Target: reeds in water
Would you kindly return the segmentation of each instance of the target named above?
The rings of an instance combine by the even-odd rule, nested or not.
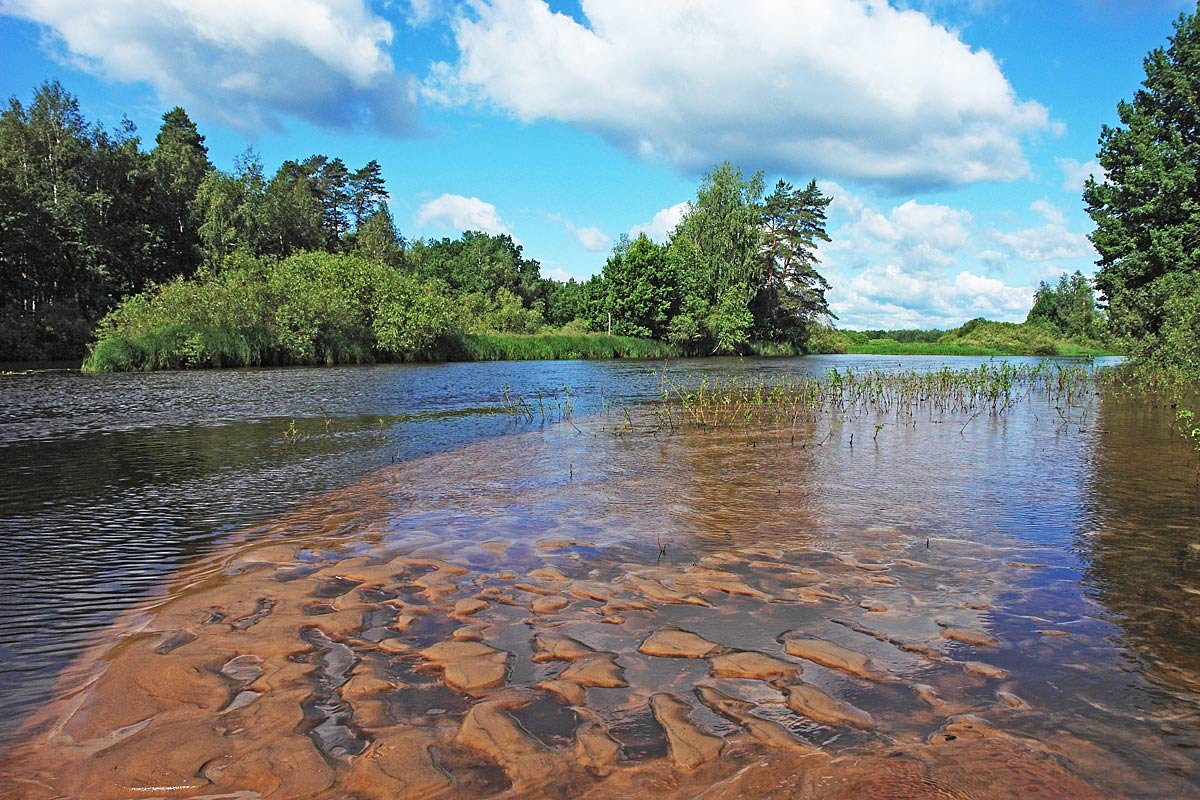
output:
[[[822,375],[794,375],[726,380],[705,376],[690,384],[676,382],[663,370],[660,396],[654,407],[655,427],[671,430],[684,426],[697,428],[756,427],[790,428],[793,432],[803,423],[830,416],[846,420],[864,417],[890,417],[905,423],[916,419],[954,416],[972,419],[982,414],[1000,416],[1021,400],[1037,396],[1053,402],[1057,409],[1070,409],[1082,405],[1094,392],[1092,368],[1044,362],[1034,365],[1017,365],[1001,362],[967,370],[877,370],[857,371],[832,369]]]

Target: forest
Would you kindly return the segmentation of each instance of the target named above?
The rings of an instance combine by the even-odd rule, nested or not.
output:
[[[763,341],[802,353],[817,322],[828,315],[825,280],[816,271],[816,245],[827,240],[824,212],[830,201],[813,182],[799,189],[781,180],[768,196],[761,173],[747,176],[728,163],[708,172],[684,220],[664,245],[643,236],[618,242],[601,273],[585,282],[548,280],[512,237],[465,230],[457,239],[407,241],[397,229],[386,204],[387,188],[377,160],[355,167],[323,153],[284,162],[269,177],[258,157],[247,151],[228,173],[211,164],[203,135],[182,107],[166,112],[151,148],[145,150],[131,123],[112,131],[85,120],[76,98],[55,81],[40,86],[27,106],[14,97],[0,117],[0,280],[0,361],[77,358],[90,346],[89,369],[336,363],[446,358],[522,357],[522,350],[554,356],[740,353]],[[544,341],[524,343],[511,337],[535,335]]]

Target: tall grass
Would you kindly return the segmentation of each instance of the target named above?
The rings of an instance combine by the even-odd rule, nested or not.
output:
[[[983,347],[966,343],[918,342],[902,342],[884,338],[871,340],[863,343],[854,343],[847,345],[845,352],[852,354],[897,355],[932,355],[977,356],[1022,355],[1025,353],[1008,353],[995,348]]]
[[[643,359],[661,359],[679,355],[674,346],[661,341],[600,334],[462,334],[446,351],[446,360],[477,361],[515,360],[596,359],[628,358]]]
[[[1001,363],[970,370],[908,371],[857,371],[832,369],[825,374],[734,380],[702,378],[697,382],[683,384],[672,381],[664,370],[661,381],[661,394],[654,407],[655,427],[671,430],[681,427],[716,428],[753,426],[795,429],[802,423],[829,416],[844,420],[862,417],[890,417],[901,423],[914,422],[918,416],[929,419],[956,416],[969,421],[982,414],[1000,416],[1020,401],[1036,396],[1052,401],[1060,413],[1087,404],[1094,393],[1093,370],[1084,366],[1055,364],[1017,365]]]

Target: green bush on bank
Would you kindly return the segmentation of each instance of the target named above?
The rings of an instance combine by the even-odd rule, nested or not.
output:
[[[622,337],[571,333],[524,335],[488,331],[515,313],[504,300],[489,305],[474,297],[464,303],[437,280],[424,279],[374,260],[351,255],[307,252],[282,259],[233,258],[221,272],[190,280],[178,280],[127,299],[102,321],[83,369],[90,372],[229,367],[364,363],[387,361],[468,360],[645,357],[662,358],[675,352],[665,343]],[[535,329],[528,318],[515,320],[521,330]]]

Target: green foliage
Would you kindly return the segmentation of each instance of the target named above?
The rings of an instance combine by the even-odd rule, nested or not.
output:
[[[810,323],[806,339],[806,347],[808,352],[826,354],[839,354],[848,352],[851,345],[850,335],[854,332],[839,332],[831,324]]]
[[[504,288],[521,298],[522,303],[528,307],[541,294],[540,266],[538,262],[524,257],[522,248],[508,234],[492,235],[477,231],[466,231],[459,239],[453,240],[447,238],[437,241],[415,242],[406,253],[406,262],[411,270],[423,278],[440,280],[456,294],[481,293],[487,295]]]
[[[597,276],[583,283],[571,279],[564,283],[545,279],[541,291],[544,304],[544,315],[546,323],[552,326],[571,325],[581,330],[590,330],[597,331],[605,329],[607,317],[603,307],[606,299],[606,293],[603,276]]]
[[[520,298],[509,289],[501,287],[488,294],[481,292],[474,292],[460,296],[459,301],[465,327],[473,332],[528,334],[538,333],[545,325],[544,318],[538,308],[525,308]]]
[[[830,327],[814,328],[808,352],[838,352],[879,355],[953,355],[978,356],[1023,355],[1060,356],[1093,356],[1113,354],[1104,344],[1096,340],[1064,337],[1054,328],[1042,322],[1006,323],[977,318],[954,330],[946,332],[938,330],[852,331],[838,331]]]
[[[1055,287],[1042,280],[1035,294],[1033,305],[1025,322],[1047,326],[1062,336],[1078,339],[1098,340],[1104,337],[1104,318],[1097,312],[1094,291],[1091,281],[1078,270],[1072,275],[1063,274]]]
[[[825,231],[826,209],[832,199],[824,197],[814,180],[801,190],[781,180],[765,199],[762,173],[749,177],[727,162],[706,174],[693,202],[667,245],[665,263],[653,265],[666,282],[657,292],[637,291],[632,296],[653,298],[630,306],[609,303],[615,319],[631,324],[629,330],[660,335],[694,353],[753,352],[763,348],[750,342],[784,344],[777,351],[804,350],[813,325],[831,316],[824,294],[829,285],[816,271],[818,242],[830,240]],[[640,288],[636,281],[625,280],[621,285]],[[630,295],[614,289],[609,297]],[[654,308],[648,319],[644,306]]]
[[[381,205],[378,209],[367,215],[357,227],[354,238],[353,252],[358,255],[396,267],[402,266],[404,259],[405,241],[396,228],[391,214],[386,205]]]
[[[93,372],[271,365],[358,363],[377,361],[584,358],[662,358],[676,353],[673,347],[661,342],[572,331],[527,335],[544,327],[540,311],[524,308],[518,296],[503,288],[490,298],[480,293],[457,297],[443,284],[365,257],[312,251],[280,259],[242,255],[198,279],[179,279],[128,298],[102,320],[84,370]]]
[[[1037,324],[997,322],[976,318],[958,329],[947,333],[939,340],[939,344],[972,347],[1004,354],[1043,355],[1068,355],[1099,354],[1105,351],[1094,343],[1091,347],[1066,341],[1053,330]]]
[[[682,311],[688,318],[684,324],[668,327],[676,342],[684,343],[682,335],[696,332],[692,345],[715,352],[735,352],[749,342],[753,320],[747,308],[758,286],[761,204],[764,187],[761,173],[746,178],[740,170],[726,162],[704,176],[696,198],[675,230],[669,248],[677,270]]]
[[[1188,337],[1195,338],[1195,277],[1200,270],[1200,131],[1200,109],[1194,99],[1200,95],[1200,20],[1195,13],[1180,16],[1166,49],[1155,48],[1144,61],[1146,78],[1132,100],[1118,103],[1121,126],[1102,128],[1098,158],[1106,175],[1088,181],[1084,193],[1088,211],[1097,227],[1090,237],[1100,255],[1096,284],[1107,303],[1110,329],[1130,353],[1159,364],[1200,371],[1195,347],[1186,345]]]
[[[156,290],[130,297],[102,321],[84,369],[95,372],[142,369],[369,362],[377,359],[410,360],[434,357],[458,332],[458,309],[440,288],[375,261],[352,256],[310,252],[280,260],[247,258],[232,261],[215,274],[201,280],[176,280]]]
[[[197,210],[194,202],[201,184],[213,168],[208,158],[205,140],[183,108],[176,107],[162,116],[163,121],[147,160],[149,168],[153,172],[156,191],[152,201],[164,240],[160,257],[165,263],[177,265],[181,274],[192,274],[200,262]]]
[[[151,150],[144,151],[129,122],[111,132],[86,121],[75,98],[56,82],[39,86],[28,108],[13,97],[0,119],[0,360],[78,356],[95,330],[91,368],[335,362],[418,357],[454,331],[528,335],[559,329],[575,334],[600,331],[669,341],[688,353],[754,352],[751,341],[779,343],[778,352],[802,350],[811,323],[829,313],[822,294],[827,285],[814,269],[828,201],[812,181],[801,191],[782,181],[766,199],[761,173],[748,177],[726,162],[706,175],[688,212],[668,243],[659,245],[644,236],[618,245],[601,274],[583,282],[546,280],[511,236],[468,231],[456,239],[405,242],[387,208],[383,169],[374,159],[355,170],[338,157],[321,154],[283,162],[272,175],[249,150],[226,172],[211,165],[204,137],[182,107],[165,112]],[[349,256],[332,262],[318,255]]]
[[[946,331],[939,329],[914,329],[880,330],[875,329],[858,332],[844,332],[848,335],[855,335],[853,341],[857,344],[864,344],[870,340],[887,339],[903,343],[927,342],[931,343],[939,341]]]
[[[176,265],[166,262],[176,243],[177,229],[150,199],[169,193],[127,121],[111,132],[84,119],[77,100],[55,81],[38,87],[28,108],[14,97],[0,115],[0,283],[0,318],[7,322],[0,338],[0,359],[36,358],[77,354],[86,340],[85,330],[120,297],[193,267],[194,261]]]
[[[643,233],[631,241],[623,237],[605,264],[602,274],[602,284],[605,290],[604,307],[613,317],[613,333],[626,336],[663,338],[666,333],[668,321],[677,304],[678,290],[672,263],[668,257],[666,247],[655,244]]]
[[[757,336],[766,340],[802,343],[812,323],[833,316],[823,295],[830,285],[816,270],[818,241],[831,241],[825,230],[827,208],[833,198],[824,197],[814,180],[801,191],[780,179],[774,191],[764,202],[761,215],[760,274],[757,281],[756,294],[751,304]]]

